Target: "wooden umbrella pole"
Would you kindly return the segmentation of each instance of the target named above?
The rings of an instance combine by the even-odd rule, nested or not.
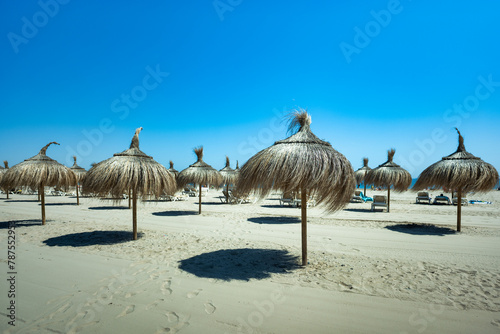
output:
[[[462,190],[460,189],[458,190],[457,201],[458,199],[457,206],[457,231],[460,232],[461,230],[461,206]]]
[[[9,189],[6,189],[6,199],[9,199],[9,191],[10,193]]]
[[[229,183],[227,183],[226,186],[226,195],[227,193],[226,199],[226,203],[230,202],[229,201]]]
[[[41,190],[41,209],[42,221],[42,225],[45,225],[46,221],[45,208],[45,197],[44,188],[44,184],[42,183],[40,187],[39,193]]]
[[[390,212],[390,184],[388,188],[388,192],[387,207],[387,212]]]
[[[79,192],[78,187],[78,183],[77,181],[76,187],[76,191],[77,201],[77,205],[79,205]]]
[[[199,187],[199,214],[201,214],[201,198],[202,196],[201,197],[202,186],[200,182]]]
[[[133,223],[133,240],[137,240],[137,195],[135,187],[132,192],[132,194],[133,200],[132,198],[133,205],[132,209]]]
[[[37,193],[38,197],[37,201],[40,202],[41,198],[40,195],[41,197],[40,192],[40,187],[38,190],[38,195]]]
[[[302,241],[302,265],[305,266],[307,265],[307,202],[306,189],[302,189],[301,194],[301,209]]]
[[[363,182],[364,184],[364,195],[366,198],[366,177],[367,173],[365,170],[365,174]]]
[[[132,190],[128,189],[128,207],[130,210],[131,206],[131,191]]]

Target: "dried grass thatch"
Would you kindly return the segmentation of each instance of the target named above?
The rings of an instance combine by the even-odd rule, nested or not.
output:
[[[215,169],[203,161],[203,147],[193,149],[197,157],[197,161],[196,162],[180,172],[178,176],[178,184],[179,188],[183,188],[185,186],[190,183],[199,184],[199,212],[201,215],[201,188],[203,184],[218,186],[222,183],[222,177],[220,173]]]
[[[77,160],[76,156],[73,156],[74,162],[74,164],[69,168],[75,173],[76,179],[77,177],[77,182],[81,182],[83,179],[86,173],[86,170],[83,168],[77,165]]]
[[[115,197],[121,197],[126,194],[131,190],[132,194],[133,210],[133,238],[137,240],[137,221],[136,217],[137,207],[137,198],[153,195],[158,197],[165,193],[174,193],[176,189],[176,184],[174,176],[162,165],[155,161],[152,157],[147,155],[139,149],[139,134],[143,127],[136,130],[131,143],[130,148],[120,153],[117,153],[112,157],[96,164],[88,171],[83,181],[83,189],[84,193],[92,193],[101,196],[105,196],[110,193]]]
[[[76,176],[72,170],[47,156],[46,155],[47,148],[52,144],[60,145],[55,142],[51,142],[42,148],[38,154],[10,168],[5,172],[1,181],[1,187],[4,189],[12,189],[19,186],[26,186],[32,189],[37,189],[41,196],[42,204],[42,224],[45,224],[45,207],[44,186],[55,187],[67,187],[76,185]]]
[[[236,173],[235,170],[230,167],[230,161],[228,156],[226,156],[226,162],[225,167],[220,170],[219,171],[222,177],[223,183],[227,184],[227,185],[235,183],[238,177],[237,171]]]
[[[129,190],[135,190],[138,197],[143,197],[152,195],[158,197],[166,192],[171,193],[175,192],[176,186],[175,180],[173,176],[165,167],[143,152],[139,148],[139,134],[142,128],[138,128],[131,142],[130,148],[120,153],[113,154],[113,157],[95,164],[87,173],[83,183],[83,187],[84,193],[92,193],[96,195],[103,196],[111,194],[115,197],[122,197],[123,194],[127,194]]]
[[[355,178],[356,180],[356,184],[360,185],[363,181],[364,185],[364,194],[366,197],[366,187],[367,183],[365,182],[364,182],[367,174],[371,169],[368,165],[368,158],[363,158],[363,167],[360,168],[354,172]]]
[[[168,170],[171,173],[175,176],[176,179],[179,173],[179,171],[178,171],[174,168],[174,164],[173,161],[170,160],[169,162],[169,166],[170,166]]]
[[[411,174],[397,164],[392,161],[395,154],[395,149],[390,149],[388,152],[388,161],[369,171],[365,178],[365,183],[374,185],[375,186],[386,187],[388,192],[388,206],[387,211],[390,212],[390,191],[392,186],[394,190],[399,192],[407,190],[412,181]]]
[[[76,177],[72,170],[47,156],[46,155],[47,148],[52,144],[60,145],[55,142],[51,142],[42,148],[38,154],[10,168],[6,171],[2,180],[2,184],[3,186],[11,189],[20,186],[27,186],[33,189],[38,189],[42,186],[56,187],[63,187],[74,186],[76,183]]]
[[[463,138],[457,128],[459,136],[459,144],[456,152],[445,157],[425,169],[420,175],[413,187],[414,190],[437,187],[445,187],[457,191],[461,189],[464,193],[472,191],[479,192],[491,191],[499,181],[499,175],[496,169],[490,164],[485,162],[481,159],[466,151]]]
[[[83,168],[77,165],[77,160],[76,156],[73,156],[74,162],[73,166],[69,168],[75,173],[77,179],[76,192],[77,201],[77,205],[79,205],[79,183],[81,183],[86,174],[86,170]]]
[[[464,139],[456,127],[459,137],[459,144],[457,149],[454,153],[444,157],[439,161],[426,168],[420,175],[412,189],[417,190],[428,188],[444,187],[449,189],[458,193],[457,216],[457,230],[461,231],[461,200],[462,194],[472,191],[479,192],[484,192],[492,190],[499,181],[499,175],[496,169],[490,164],[485,162],[481,159],[466,151],[464,144]]]
[[[310,128],[311,118],[305,110],[296,110],[289,115],[289,131],[293,133],[289,138],[275,142],[273,145],[259,152],[250,158],[241,168],[237,186],[238,191],[242,193],[254,191],[257,196],[262,198],[268,195],[274,188],[285,192],[295,190],[301,190],[302,232],[302,264],[307,265],[307,195],[315,195],[317,203],[323,203],[327,210],[331,212],[341,209],[349,203],[355,188],[355,181],[352,167],[349,161],[340,153],[333,148],[330,143],[321,140],[312,133]]]
[[[368,158],[363,158],[363,167],[360,168],[354,172],[356,181],[358,185],[364,181],[367,174],[371,169],[368,165]]]
[[[410,173],[401,167],[397,164],[393,162],[393,158],[395,153],[395,149],[388,150],[388,160],[384,163],[373,169],[369,171],[365,179],[365,182],[377,186],[390,188],[392,186],[394,190],[399,191],[403,191],[407,190],[410,185],[412,181]]]
[[[293,111],[289,127],[290,132],[299,127],[294,134],[286,139],[275,142],[272,146],[259,152],[249,159],[241,168],[237,187],[239,191],[244,192],[254,191],[258,197],[265,198],[273,188],[285,192],[304,189],[309,193],[316,195],[316,203],[323,203],[328,211],[333,212],[343,208],[349,203],[355,188],[355,184],[352,166],[345,156],[334,149],[330,143],[321,140],[312,133],[310,129],[311,118],[305,110]]]

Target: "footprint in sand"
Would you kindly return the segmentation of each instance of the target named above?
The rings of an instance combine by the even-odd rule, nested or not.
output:
[[[213,314],[215,312],[216,308],[211,302],[208,302],[204,304],[205,308],[205,312],[208,314]]]
[[[162,283],[160,288],[163,294],[166,295],[170,295],[172,293],[172,289],[170,289],[171,283],[171,278],[169,278],[164,282]]]
[[[135,305],[130,305],[126,307],[116,318],[122,317],[133,312],[135,309]]]
[[[203,289],[198,289],[193,291],[192,291],[187,294],[187,298],[192,299],[190,298],[195,298],[202,290]]]
[[[164,301],[164,299],[158,299],[156,300],[152,303],[146,306],[146,310],[148,310],[152,308],[157,307],[159,303]]]
[[[174,312],[168,311],[164,314],[166,315],[169,322],[178,322],[179,320],[179,316]]]
[[[491,321],[491,324],[497,327],[500,327],[500,319],[496,319],[496,320]]]

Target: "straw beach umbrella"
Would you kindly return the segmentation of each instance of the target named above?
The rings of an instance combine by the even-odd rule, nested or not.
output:
[[[136,129],[131,143],[130,148],[120,153],[116,153],[110,158],[94,165],[87,173],[83,181],[83,192],[104,196],[110,193],[115,197],[121,197],[131,189],[132,203],[133,235],[133,239],[137,240],[137,198],[147,196],[151,194],[158,198],[164,193],[173,193],[176,188],[175,178],[165,167],[143,152],[139,148],[139,134],[143,127]]]
[[[238,172],[231,168],[229,158],[230,157],[226,156],[226,164],[224,168],[223,168],[219,171],[222,177],[223,181],[226,185],[226,193],[228,193],[229,189],[229,184],[235,184],[238,177]],[[226,198],[226,203],[228,200],[228,198]]]
[[[176,179],[179,173],[174,167],[174,163],[170,160],[169,162],[170,168],[167,170],[175,176]]]
[[[69,168],[75,173],[76,179],[77,177],[76,191],[77,201],[77,205],[79,205],[79,183],[81,183],[86,173],[86,170],[83,168],[77,165],[77,160],[76,156],[73,156],[74,162],[73,166]]]
[[[387,211],[390,212],[390,195],[391,185],[395,191],[405,191],[411,185],[412,179],[410,173],[392,161],[395,153],[395,149],[388,150],[388,161],[369,171],[365,178],[364,182],[376,186],[387,187]]]
[[[222,182],[222,177],[220,173],[215,169],[203,161],[203,147],[195,148],[194,151],[197,157],[197,161],[196,162],[180,172],[178,176],[178,184],[180,189],[189,183],[199,184],[199,214],[201,214],[201,190],[203,184],[219,186]]]
[[[355,175],[356,183],[359,184],[362,182],[364,183],[364,196],[366,196],[366,184],[365,179],[367,174],[371,169],[368,165],[368,158],[363,158],[363,167],[362,167],[355,171]]]
[[[316,195],[318,204],[322,202],[330,213],[343,208],[349,203],[355,188],[355,180],[352,167],[346,157],[334,149],[330,143],[321,140],[313,134],[310,128],[311,118],[305,110],[297,110],[290,114],[289,132],[294,133],[288,138],[276,142],[271,146],[259,152],[250,158],[241,168],[237,185],[237,189],[243,193],[253,191],[262,199],[272,190],[276,189],[284,192],[297,190],[301,191],[302,266],[307,264],[307,195]]]
[[[459,137],[459,144],[456,152],[444,157],[439,161],[426,168],[420,175],[413,187],[413,191],[430,187],[445,187],[458,192],[457,211],[457,231],[461,232],[461,206],[462,194],[471,191],[484,192],[492,190],[499,180],[499,175],[496,169],[490,164],[485,162],[481,159],[466,151],[464,144],[464,139],[456,127]]]
[[[38,154],[14,166],[6,171],[3,176],[1,183],[2,187],[6,189],[11,189],[20,186],[27,186],[33,189],[38,189],[38,193],[41,194],[41,203],[42,225],[45,225],[46,220],[45,215],[45,199],[44,186],[70,187],[76,184],[76,176],[72,170],[52,159],[46,155],[47,148],[52,144],[60,145],[55,142],[51,142],[42,148]]]
[[[5,172],[9,169],[8,161],[6,160],[4,160],[4,166],[6,167],[2,167],[2,171]],[[9,199],[9,190],[11,189],[4,189],[4,190],[6,193],[6,198]]]

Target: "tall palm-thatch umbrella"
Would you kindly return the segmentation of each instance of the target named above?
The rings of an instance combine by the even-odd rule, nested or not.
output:
[[[310,128],[311,118],[305,110],[300,109],[291,113],[290,118],[289,131],[294,134],[288,138],[276,142],[271,146],[259,152],[250,158],[241,168],[237,185],[237,189],[244,193],[254,191],[258,197],[263,198],[273,189],[283,190],[283,192],[301,190],[302,246],[302,264],[307,265],[307,195],[316,195],[318,204],[323,203],[328,211],[333,212],[343,208],[350,200],[355,188],[355,180],[352,167],[347,158],[332,147],[330,143],[321,140],[313,134]]]
[[[220,170],[219,171],[222,177],[223,181],[226,185],[226,193],[228,193],[229,189],[229,184],[235,184],[238,177],[238,172],[231,168],[229,158],[230,157],[226,156],[226,163],[225,167]],[[226,203],[228,200],[228,198],[226,198]]]
[[[366,184],[365,179],[367,174],[371,169],[368,165],[368,158],[363,158],[363,167],[362,167],[355,171],[355,175],[356,183],[359,184],[362,182],[364,183],[364,196],[366,196]]]
[[[178,183],[179,189],[190,183],[199,184],[199,214],[201,214],[201,192],[203,184],[219,186],[222,182],[222,177],[220,173],[215,169],[203,161],[203,146],[198,148],[194,149],[194,151],[197,157],[197,161],[196,162],[180,172],[178,176]]]
[[[395,153],[395,149],[388,150],[388,161],[369,171],[365,178],[365,183],[372,184],[375,186],[387,187],[388,200],[387,207],[387,211],[390,212],[390,195],[391,185],[395,191],[406,191],[411,184],[412,180],[410,173],[392,161]]]
[[[60,145],[55,142],[51,142],[42,148],[38,154],[18,164],[7,170],[2,179],[1,184],[3,188],[10,189],[20,186],[28,186],[32,189],[38,189],[38,193],[41,194],[41,202],[42,224],[44,226],[46,221],[45,214],[45,200],[44,187],[47,186],[67,187],[76,185],[76,176],[72,170],[52,159],[46,155],[47,148],[52,144]]]
[[[496,169],[490,164],[485,162],[481,159],[466,151],[464,144],[464,139],[456,127],[459,137],[459,144],[457,150],[453,153],[443,158],[439,161],[426,168],[420,175],[413,187],[414,190],[423,189],[429,187],[445,187],[457,192],[457,231],[461,232],[461,206],[462,194],[470,191],[483,192],[489,191],[493,189],[499,180],[499,175]]]
[[[7,160],[3,160],[5,168],[2,167],[3,172],[6,172],[9,168],[8,162]],[[4,190],[6,193],[6,198],[9,199],[9,190],[11,189],[4,189]]]
[[[0,184],[2,179],[3,174],[5,171],[4,167],[0,166]]]
[[[84,177],[86,173],[86,170],[83,168],[77,165],[77,160],[76,156],[73,156],[74,162],[73,166],[69,168],[75,173],[77,179],[76,190],[77,201],[77,205],[79,205],[79,185],[83,180]]]
[[[131,189],[132,201],[133,239],[137,240],[137,198],[147,196],[151,194],[158,198],[165,192],[169,193],[174,192],[176,188],[176,184],[174,176],[162,165],[146,154],[139,149],[139,134],[143,127],[136,129],[129,148],[121,153],[116,153],[109,159],[102,161],[92,167],[87,173],[83,181],[83,192],[104,196],[110,193],[115,197],[121,197]]]
[[[174,168],[174,164],[173,161],[170,160],[169,163],[170,168],[167,170],[175,176],[176,179],[179,173],[179,171],[178,171]]]

